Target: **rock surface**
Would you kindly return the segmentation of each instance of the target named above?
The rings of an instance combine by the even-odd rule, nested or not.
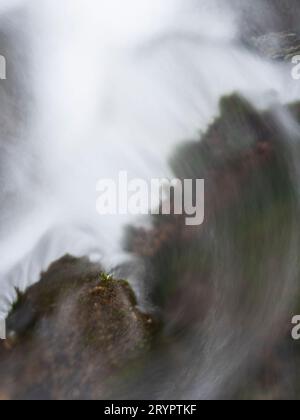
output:
[[[7,320],[8,339],[0,344],[0,399],[100,399],[112,395],[114,382],[124,375],[128,375],[127,369],[133,361],[146,352],[150,344],[154,325],[153,319],[138,309],[134,293],[127,282],[113,279],[101,273],[101,268],[83,259],[75,259],[71,257],[66,257],[52,265],[48,271],[42,275],[41,281],[27,290],[25,294],[20,294]]]
[[[270,33],[257,37],[253,37],[250,42],[259,53],[268,58],[273,60],[284,61],[289,61],[295,56],[300,54],[300,35],[296,33],[292,32],[281,32],[279,33]]]
[[[298,228],[299,210],[296,190],[294,161],[299,155],[299,147],[293,148],[299,141],[298,135],[290,137],[282,131],[277,121],[277,110],[258,112],[241,97],[234,95],[220,101],[220,114],[198,141],[185,143],[171,160],[175,175],[181,179],[205,179],[205,225],[191,228],[184,225],[184,216],[153,218],[153,230],[130,229],[128,233],[127,249],[143,258],[147,266],[154,266],[152,298],[161,310],[163,320],[173,338],[173,347],[184,345],[195,352],[186,355],[185,365],[204,369],[208,352],[212,359],[206,369],[213,372],[216,366],[225,372],[244,351],[251,354],[251,358],[259,361],[257,370],[252,369],[248,372],[236,372],[226,380],[221,393],[221,398],[232,398],[228,384],[237,381],[237,390],[245,389],[248,398],[266,395],[265,386],[268,382],[269,398],[283,398],[286,394],[284,379],[292,366],[286,363],[290,349],[295,343],[290,343],[288,334],[293,307],[293,283],[286,278],[287,273],[300,268],[292,266],[290,255],[296,250],[299,239]],[[298,387],[298,382],[294,375],[289,375],[289,395],[294,395]],[[293,104],[287,110],[300,122],[300,104]],[[298,364],[299,356],[295,347],[293,363]],[[218,355],[218,341],[223,350]],[[182,381],[187,380],[183,371]],[[285,302],[280,310],[281,302]]]

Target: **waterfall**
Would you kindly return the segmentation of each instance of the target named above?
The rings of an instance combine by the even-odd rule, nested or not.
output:
[[[62,255],[86,256],[99,261],[108,270],[133,257],[122,249],[122,238],[125,226],[148,223],[132,216],[99,216],[96,211],[96,184],[100,178],[117,178],[119,171],[126,170],[131,178],[153,179],[172,176],[169,160],[176,148],[187,139],[197,139],[219,113],[218,106],[221,97],[237,92],[247,99],[256,109],[263,110],[275,104],[284,105],[300,98],[300,85],[292,79],[289,65],[267,61],[239,43],[240,31],[240,11],[235,3],[214,1],[172,0],[41,0],[7,2],[1,1],[0,16],[9,19],[4,27],[16,51],[22,37],[22,53],[8,57],[8,81],[0,81],[2,114],[0,191],[2,206],[0,217],[0,256],[1,310],[4,315],[14,297],[14,286],[24,289],[38,280],[41,272]],[[206,364],[195,365],[203,373],[192,377],[183,392],[185,397],[214,397],[224,382],[242,363],[246,356],[249,342],[240,346],[240,355],[233,363],[225,360],[238,346],[227,331],[226,319],[223,323],[214,320],[209,328]],[[292,130],[295,121],[279,109],[278,121],[282,122],[283,129]],[[287,288],[292,287],[295,272],[286,273]],[[16,35],[13,30],[21,22],[25,28]],[[13,103],[22,109],[15,115]],[[169,396],[168,391],[158,388],[162,395]],[[199,349],[198,344],[193,344],[195,355]],[[12,81],[9,71],[11,67],[15,76]],[[23,97],[22,106],[18,102],[19,95]],[[227,265],[221,260],[219,270]],[[208,346],[215,346],[210,356]],[[17,93],[13,83],[17,83]]]

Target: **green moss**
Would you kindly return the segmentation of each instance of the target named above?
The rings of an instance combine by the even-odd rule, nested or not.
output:
[[[14,312],[15,311],[23,304],[25,296],[25,293],[20,291],[20,289],[16,288],[15,289],[16,296],[11,308],[10,312]]]
[[[103,272],[101,273],[100,274],[100,281],[104,282],[108,282],[107,283],[112,281],[113,279],[112,275],[107,274]]]

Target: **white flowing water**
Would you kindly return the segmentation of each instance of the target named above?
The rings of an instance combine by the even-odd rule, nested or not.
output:
[[[22,131],[18,130],[12,139],[1,132],[2,151],[5,158],[0,181],[2,209],[0,216],[0,259],[1,309],[4,314],[13,296],[13,286],[24,288],[38,280],[40,274],[49,264],[67,253],[97,259],[108,269],[130,257],[122,252],[121,241],[124,226],[129,223],[140,223],[132,217],[122,216],[103,217],[96,213],[96,183],[99,178],[116,178],[120,170],[127,170],[130,177],[149,179],[172,175],[167,163],[176,145],[187,139],[196,138],[199,130],[203,131],[217,114],[219,98],[238,90],[257,107],[262,109],[275,101],[286,103],[300,97],[300,89],[296,88],[288,67],[267,62],[238,45],[236,12],[223,2],[183,0],[41,0],[6,2],[2,1],[0,12],[4,20],[9,10],[19,11],[18,22],[24,21],[23,43],[31,77],[29,81],[22,81],[26,103],[29,82],[30,98]],[[220,382],[216,373],[214,382],[207,371],[195,388],[186,387],[187,396],[211,396]],[[22,65],[17,58],[13,65],[22,80]],[[14,124],[8,112],[6,125]],[[222,368],[217,363],[216,371]]]

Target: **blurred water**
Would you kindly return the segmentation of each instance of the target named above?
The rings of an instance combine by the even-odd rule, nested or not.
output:
[[[300,89],[291,78],[289,67],[270,63],[239,46],[239,9],[223,2],[183,0],[91,0],[37,1],[15,2],[15,14],[7,14],[8,31],[15,49],[21,41],[12,29],[15,21],[24,23],[22,38],[25,60],[19,53],[14,56],[12,66],[21,79],[19,92],[3,91],[3,116],[6,129],[2,132],[3,166],[0,183],[1,200],[3,204],[0,217],[0,277],[2,297],[2,312],[6,311],[13,294],[12,286],[25,287],[38,280],[40,272],[48,267],[51,262],[67,253],[77,256],[95,255],[108,269],[130,257],[123,252],[121,242],[124,225],[139,222],[129,217],[100,217],[96,212],[96,183],[99,178],[115,178],[120,170],[128,170],[130,177],[149,179],[172,175],[167,159],[184,139],[195,138],[200,129],[204,131],[218,112],[218,102],[223,95],[238,91],[260,110],[275,102],[283,104],[299,98]],[[223,383],[223,379],[243,362],[249,343],[239,348],[240,356],[223,372],[223,358],[238,344],[233,340],[227,348],[226,324],[212,321],[207,345],[215,349],[208,357],[200,376],[193,374],[182,393],[186,397],[211,397]],[[10,106],[23,94],[26,99],[20,123]],[[222,268],[229,280],[231,275],[224,261],[219,261],[218,273]],[[287,285],[293,283],[295,271],[286,274]],[[20,127],[8,135],[8,127]],[[25,66],[30,76],[22,79]],[[219,244],[228,246],[224,237]],[[280,113],[282,120],[287,121],[285,114]],[[217,330],[222,331],[216,341]],[[3,2],[0,13],[5,13]]]

